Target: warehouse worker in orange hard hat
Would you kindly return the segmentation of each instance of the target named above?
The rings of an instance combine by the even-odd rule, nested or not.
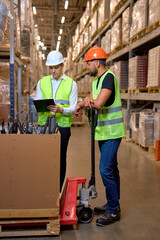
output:
[[[60,192],[65,178],[66,168],[66,157],[68,144],[71,133],[70,128],[72,123],[72,119],[77,102],[77,85],[75,81],[63,73],[64,61],[62,54],[58,51],[51,51],[47,56],[46,66],[49,66],[50,71],[50,75],[44,77],[38,82],[37,86],[36,95],[36,99],[48,99],[53,98],[56,104],[48,106],[48,108],[51,112],[55,113],[57,125],[58,125],[61,136],[61,144],[60,167]],[[42,126],[46,123],[48,116],[52,114],[49,112],[45,112],[43,113],[39,113],[38,124]]]
[[[75,111],[75,115],[78,116],[80,109],[85,108],[94,108],[98,109],[98,118],[97,125],[95,129],[95,140],[98,140],[98,142],[101,153],[99,168],[103,183],[105,187],[106,193],[106,197],[107,201],[105,205],[101,207],[94,208],[95,214],[104,214],[95,221],[98,226],[104,226],[115,222],[120,219],[120,205],[119,201],[120,197],[120,181],[117,158],[117,152],[120,145],[121,140],[125,135],[124,123],[123,122],[122,107],[119,88],[118,83],[116,77],[110,70],[106,70],[106,63],[107,55],[103,49],[97,46],[89,49],[85,56],[85,61],[87,64],[87,68],[89,71],[91,76],[95,76],[92,83],[92,91],[89,96],[84,99],[84,101],[78,103]]]

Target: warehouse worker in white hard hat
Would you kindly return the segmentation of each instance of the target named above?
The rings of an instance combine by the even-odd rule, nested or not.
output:
[[[49,110],[56,114],[56,121],[59,127],[61,135],[61,146],[60,179],[60,192],[64,181],[66,170],[66,160],[67,150],[69,139],[71,135],[70,127],[72,123],[72,119],[77,102],[77,85],[75,81],[74,81],[63,73],[64,61],[62,54],[58,51],[51,51],[47,56],[46,66],[49,66],[50,71],[51,75],[43,77],[38,83],[36,93],[36,99],[48,99],[53,98],[56,104],[48,106]],[[39,113],[38,122],[39,125],[45,125],[47,118],[50,113],[48,111],[43,113]]]

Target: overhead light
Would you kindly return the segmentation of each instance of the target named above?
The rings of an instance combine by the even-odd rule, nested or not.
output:
[[[62,34],[63,33],[63,29],[60,29],[59,32],[59,34]]]
[[[65,4],[64,8],[67,9],[68,9],[69,0],[66,0],[65,3]]]
[[[62,15],[61,23],[63,24],[65,21],[65,17],[63,16]]]
[[[62,40],[61,39],[61,36],[58,36],[58,41]]]
[[[46,45],[45,47],[44,45],[42,48],[43,51],[46,51],[47,49]]]
[[[57,41],[56,51],[59,51],[60,43],[60,41]]]
[[[34,27],[37,28],[38,26],[39,25],[35,24]]]
[[[33,12],[35,16],[37,14],[36,9],[35,5],[34,7],[33,5]]]
[[[40,36],[38,34],[37,39],[40,40]]]
[[[45,54],[42,54],[42,57],[44,61],[45,59]]]

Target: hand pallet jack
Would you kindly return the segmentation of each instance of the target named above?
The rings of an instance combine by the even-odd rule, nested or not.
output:
[[[97,194],[95,186],[95,150],[94,131],[97,124],[97,117],[98,119],[97,109],[91,108],[92,109],[88,109],[88,116],[89,124],[91,128],[91,176],[88,184],[88,188],[85,187],[86,179],[87,178],[70,178],[72,177],[67,178],[67,180],[61,196],[60,203],[60,225],[73,225],[77,224],[77,220],[81,223],[90,223],[94,217],[94,212],[90,206],[89,203],[89,199],[93,199],[97,197]],[[79,191],[79,196],[77,196],[78,184],[82,184],[82,188]],[[78,206],[77,204],[77,200],[79,200]]]

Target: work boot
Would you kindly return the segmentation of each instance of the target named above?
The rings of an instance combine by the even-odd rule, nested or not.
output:
[[[111,224],[119,220],[120,220],[120,214],[118,213],[111,213],[105,212],[101,217],[96,220],[96,225],[99,226],[103,226]]]
[[[95,214],[98,215],[103,214],[107,211],[106,210],[107,203],[101,207],[95,207],[94,210]],[[120,213],[121,211],[120,207],[116,209],[116,213]]]
[[[96,215],[104,214],[106,210],[107,202],[106,204],[100,207],[96,207],[95,206],[94,211]]]

